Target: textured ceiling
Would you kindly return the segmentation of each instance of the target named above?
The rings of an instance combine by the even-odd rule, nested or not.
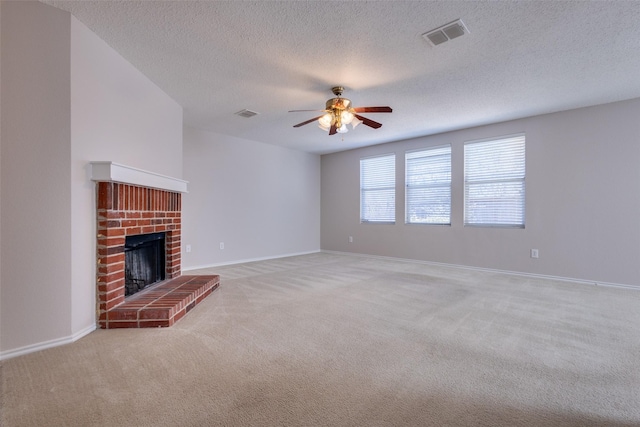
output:
[[[318,153],[325,153],[545,113],[640,97],[640,1],[208,1],[51,1],[44,2],[69,11],[184,107],[184,124],[242,138]],[[314,117],[315,113],[287,113],[292,109],[323,109],[334,85],[342,85],[355,106],[391,105],[393,114],[362,114],[384,124],[377,130],[361,126],[343,135],[328,136],[313,123],[296,129],[292,125]],[[420,34],[461,17],[471,33],[433,48]],[[261,114],[248,119],[233,114],[244,108]]]

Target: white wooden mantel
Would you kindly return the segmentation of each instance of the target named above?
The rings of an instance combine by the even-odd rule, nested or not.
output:
[[[90,162],[91,168],[91,180],[105,182],[116,182],[160,189],[174,192],[187,193],[187,189],[188,181],[183,180],[128,166],[109,161],[98,161],[94,162]]]

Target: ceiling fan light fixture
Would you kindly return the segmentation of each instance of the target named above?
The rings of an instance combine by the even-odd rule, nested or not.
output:
[[[328,113],[323,115],[319,120],[318,118],[318,122],[321,128],[325,128],[328,130],[333,120],[332,114]]]
[[[361,123],[371,128],[376,129],[380,128],[382,124],[368,118],[358,115],[361,113],[391,113],[392,109],[388,106],[352,107],[350,99],[342,98],[343,87],[337,86],[332,88],[332,91],[336,97],[328,100],[324,110],[291,110],[288,112],[315,111],[322,111],[320,115],[297,124],[292,127],[297,128],[314,122],[318,122],[318,127],[324,131],[328,131],[329,135],[334,135],[337,133],[347,133],[349,129],[346,125],[351,124],[353,129]]]
[[[354,118],[354,114],[347,110],[343,110],[341,113],[341,120],[343,124],[347,124],[351,123]]]

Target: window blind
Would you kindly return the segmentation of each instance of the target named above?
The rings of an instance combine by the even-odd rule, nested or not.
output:
[[[360,218],[361,222],[395,223],[395,154],[381,156],[368,158],[364,158],[360,160]]]
[[[451,208],[451,145],[431,148],[426,150],[414,151],[405,153],[405,203],[406,223],[449,225]]]
[[[468,143],[464,145],[464,225],[524,227],[525,199],[525,135],[520,135],[493,140]]]

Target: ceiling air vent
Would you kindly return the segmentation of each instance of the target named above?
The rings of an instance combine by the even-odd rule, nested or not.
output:
[[[250,118],[259,114],[260,113],[252,111],[250,110],[244,109],[235,113],[236,115],[247,118]]]
[[[434,46],[435,46],[469,33],[469,31],[461,19],[457,20],[423,34],[422,37],[428,41]]]

